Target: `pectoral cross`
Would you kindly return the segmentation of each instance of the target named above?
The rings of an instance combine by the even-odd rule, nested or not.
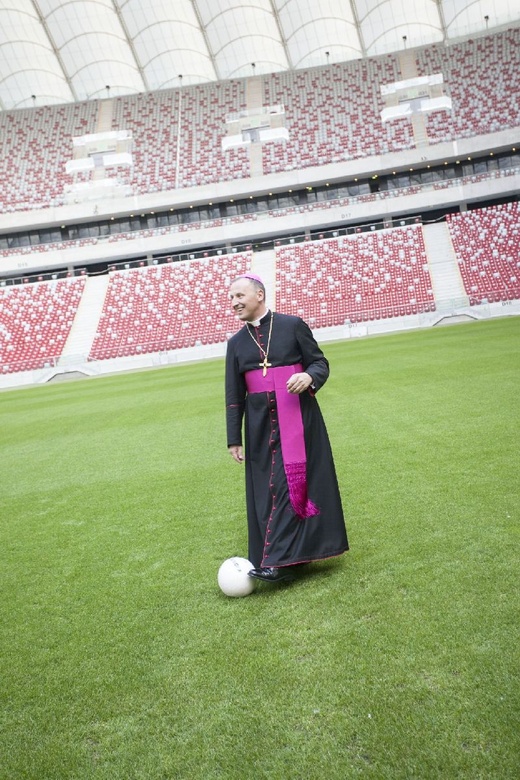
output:
[[[263,362],[259,363],[259,364],[263,369],[263,376],[265,377],[267,373],[267,368],[272,366],[272,364],[268,362],[267,353],[264,357]]]

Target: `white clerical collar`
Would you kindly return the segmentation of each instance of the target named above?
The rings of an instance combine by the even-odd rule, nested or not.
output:
[[[262,316],[262,317],[258,319],[253,321],[249,321],[249,324],[253,326],[254,327],[259,327],[259,326],[261,322],[266,316],[269,312],[269,308],[266,308],[266,310]]]

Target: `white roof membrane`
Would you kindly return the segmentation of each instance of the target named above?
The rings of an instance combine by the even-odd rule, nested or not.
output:
[[[520,22],[520,5],[514,0],[327,0],[148,0],[0,0],[0,110],[87,100],[162,89],[286,70],[319,66],[454,39]]]

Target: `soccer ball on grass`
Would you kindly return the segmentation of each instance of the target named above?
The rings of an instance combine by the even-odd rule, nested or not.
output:
[[[217,580],[221,591],[226,595],[232,597],[241,597],[249,595],[253,592],[255,585],[253,578],[249,577],[248,573],[253,567],[252,563],[244,558],[235,556],[224,561],[219,568]]]

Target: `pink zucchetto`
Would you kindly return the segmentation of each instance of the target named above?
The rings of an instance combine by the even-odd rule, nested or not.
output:
[[[237,279],[242,278],[246,278],[257,282],[263,285],[263,281],[258,275],[251,273],[247,272],[247,273],[240,274],[236,277]]]

